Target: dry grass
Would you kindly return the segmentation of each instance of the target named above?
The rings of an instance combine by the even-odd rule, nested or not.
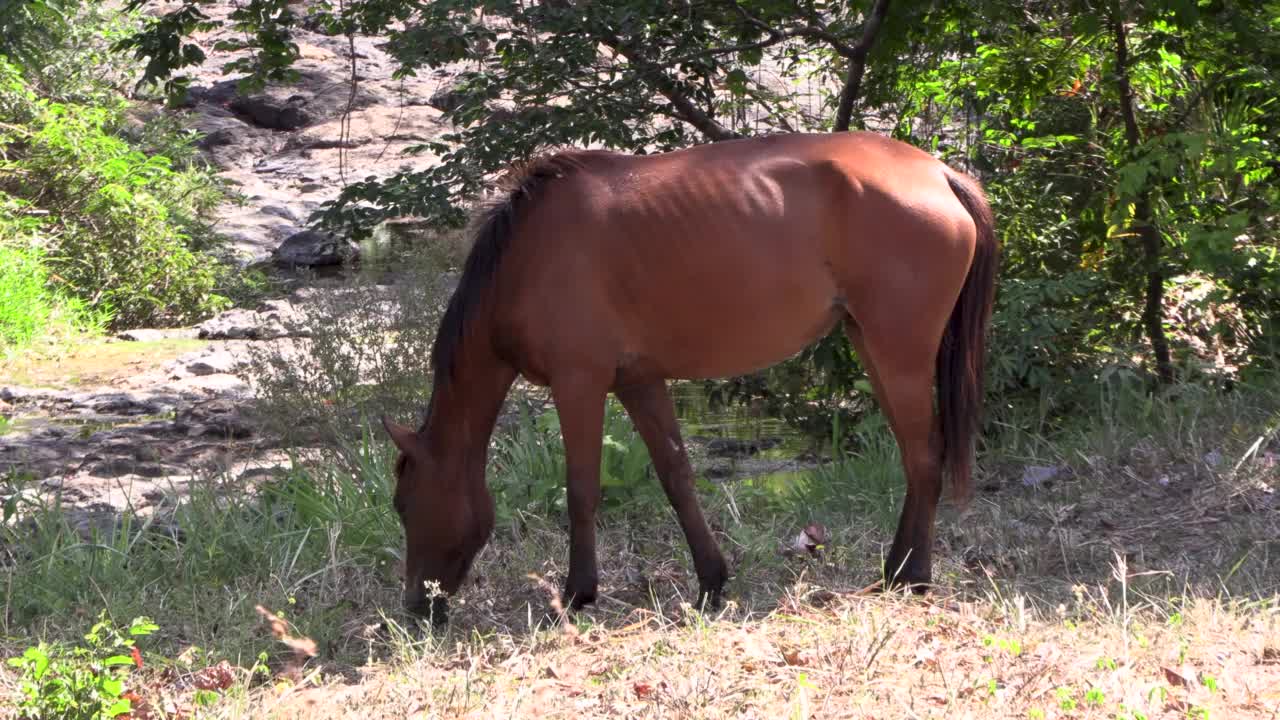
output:
[[[1026,605],[1020,597],[1011,602],[835,595],[820,591],[805,598],[785,596],[771,613],[754,615],[731,608],[713,618],[638,610],[588,622],[571,633],[555,629],[520,635],[477,636],[448,646],[430,646],[408,662],[367,666],[355,683],[317,678],[258,690],[231,717],[394,718],[619,717],[781,718],[908,717],[1139,717],[1274,717],[1280,702],[1280,619],[1275,607],[1242,607],[1209,600],[1194,602],[1175,615],[1134,597],[1134,607],[1121,611],[1086,591],[1071,608],[1049,613]]]
[[[551,587],[564,575],[565,533],[552,522],[531,517],[487,547],[445,633],[437,636],[378,614],[394,605],[394,594],[374,593],[344,618],[340,642],[349,653],[275,664],[274,680],[225,699],[212,716],[235,718],[464,718],[603,717],[640,718],[1275,718],[1280,714],[1280,576],[1271,560],[1280,534],[1274,467],[1255,459],[1247,476],[1221,473],[1169,482],[1130,477],[1129,493],[1115,493],[1115,480],[1139,453],[1079,463],[1047,487],[1025,487],[1008,477],[964,513],[946,512],[940,526],[939,591],[926,598],[866,593],[889,532],[862,519],[822,516],[835,533],[823,557],[783,557],[778,548],[800,520],[758,516],[732,527],[727,496],[714,495],[709,508],[737,570],[729,607],[704,617],[684,604],[695,584],[673,519],[612,518],[601,535],[603,597],[598,606],[559,623]]]

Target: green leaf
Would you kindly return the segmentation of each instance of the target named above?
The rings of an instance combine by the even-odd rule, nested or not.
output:
[[[1183,62],[1181,56],[1176,53],[1167,50],[1163,48],[1158,48],[1158,52],[1163,65],[1170,70],[1177,71],[1181,69]]]
[[[117,678],[108,677],[101,680],[100,687],[103,692],[112,697],[117,697],[124,691],[124,681]]]

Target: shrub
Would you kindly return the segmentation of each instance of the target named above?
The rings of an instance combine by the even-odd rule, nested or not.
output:
[[[115,326],[185,322],[206,314],[226,304],[214,291],[218,278],[217,262],[193,248],[192,229],[204,230],[196,220],[222,198],[210,175],[198,169],[177,170],[165,155],[143,153],[118,136],[127,105],[121,100],[101,105],[51,102],[38,96],[23,80],[18,67],[4,61],[0,66],[0,144],[10,149],[0,157],[0,191],[31,202],[32,208],[47,213],[45,259],[68,293],[81,299],[89,309],[109,314]]]
[[[45,339],[96,328],[100,324],[100,318],[86,310],[82,302],[65,296],[54,288],[42,247],[43,225],[41,218],[28,212],[29,206],[23,202],[0,193],[0,358]]]
[[[6,240],[9,254],[20,244],[25,255],[37,256],[62,296],[77,299],[83,307],[116,326],[191,322],[227,304],[215,291],[228,271],[206,253],[216,240],[206,217],[225,197],[224,190],[194,148],[195,133],[163,114],[142,121],[124,93],[134,69],[128,55],[111,49],[112,43],[138,25],[137,16],[74,1],[43,0],[25,4],[0,24],[7,32],[0,44],[0,192],[11,200],[1,212],[7,226],[41,217],[40,230],[22,243]],[[33,278],[32,262],[24,262],[25,278]]]
[[[511,522],[519,511],[542,515],[563,513],[566,507],[565,479],[566,464],[558,414],[554,409],[536,415],[521,407],[515,427],[495,438],[488,485],[494,496],[500,522]],[[622,509],[638,502],[661,501],[661,493],[646,446],[619,403],[609,401],[606,407],[601,463],[601,508],[607,511]]]
[[[384,412],[404,420],[426,406],[431,386],[430,349],[447,296],[447,285],[441,277],[410,271],[410,277],[391,285],[379,285],[364,277],[342,286],[320,285],[309,289],[305,297],[296,295],[301,339],[252,346],[246,376],[258,388],[258,408],[264,428],[290,445],[305,444],[320,438],[328,442],[359,437],[360,428]]]
[[[21,671],[20,690],[21,699],[17,706],[19,719],[62,718],[69,720],[98,720],[116,717],[131,711],[133,694],[125,691],[125,678],[130,667],[141,667],[141,659],[133,638],[150,634],[158,628],[145,617],[135,618],[126,631],[116,627],[102,611],[98,621],[84,637],[85,645],[70,648],[42,643],[27,649],[22,656],[10,659],[9,664]]]

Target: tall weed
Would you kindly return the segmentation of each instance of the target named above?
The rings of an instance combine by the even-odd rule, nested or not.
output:
[[[300,340],[252,346],[246,376],[258,389],[258,411],[267,430],[291,445],[358,439],[363,427],[383,413],[404,419],[426,407],[431,385],[430,353],[436,327],[447,298],[445,280],[424,274],[389,286],[358,280],[342,286],[325,285],[311,288],[304,297],[295,297],[301,314]]]

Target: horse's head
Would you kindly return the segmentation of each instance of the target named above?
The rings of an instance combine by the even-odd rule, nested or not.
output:
[[[443,457],[431,452],[423,434],[397,424],[383,417],[383,425],[400,452],[395,468],[396,483],[393,504],[405,530],[404,580],[405,584],[403,599],[406,610],[419,615],[429,615],[437,625],[446,622],[447,604],[444,596],[429,597],[426,585],[435,582],[446,596],[455,593],[464,581],[474,558],[487,541],[494,525],[494,505],[483,483],[469,484],[465,475],[465,457]]]

